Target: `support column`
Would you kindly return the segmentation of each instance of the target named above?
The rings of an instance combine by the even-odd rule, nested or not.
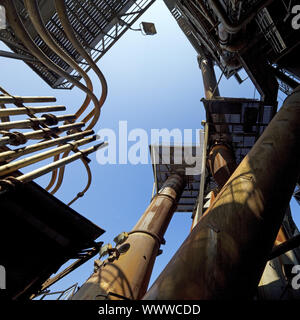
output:
[[[230,146],[230,140],[227,136],[229,135],[224,134],[223,140],[213,141],[209,151],[208,162],[209,167],[211,173],[218,185],[219,190],[222,188],[236,168],[236,163],[234,154]],[[204,55],[198,55],[198,61],[202,74],[205,93],[206,99],[212,99],[220,95],[218,85],[215,74],[212,60]],[[192,228],[197,224],[202,214],[203,214],[202,209],[203,201],[201,201],[202,195],[199,194],[198,205],[195,216],[193,221]],[[222,125],[222,132],[228,132],[228,125]],[[222,120],[225,122],[225,119],[219,119]],[[209,124],[206,124],[208,128]],[[202,177],[203,180],[206,177]]]
[[[211,99],[216,96],[220,96],[215,74],[212,60],[210,58],[203,56],[198,56],[198,60],[199,66],[202,72],[203,81],[206,99]]]
[[[219,191],[223,187],[234,171],[237,167],[234,154],[230,147],[223,143],[217,143],[212,146],[209,153],[208,162],[211,173],[214,179],[218,185]]]
[[[162,188],[154,198],[140,219],[130,233],[127,240],[116,248],[114,252],[90,278],[86,282],[74,296],[72,300],[95,300],[108,299],[112,300],[127,299],[140,299],[146,292],[156,257],[159,252],[160,245],[164,242],[163,238],[185,185],[184,177],[174,174],[167,179]]]
[[[143,299],[167,300],[175,299],[251,299],[255,292],[282,222],[285,212],[295,187],[300,171],[299,155],[300,145],[300,85],[285,101],[283,106],[275,116],[254,146],[235,171],[218,195],[208,213],[203,216]]]

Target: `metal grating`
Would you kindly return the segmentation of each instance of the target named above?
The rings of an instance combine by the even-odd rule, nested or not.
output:
[[[231,143],[235,153],[237,163],[239,164],[255,143],[256,141],[263,132],[273,117],[276,111],[276,107],[265,105],[260,101],[248,99],[226,98],[218,98],[216,99],[208,100],[202,99],[206,110],[207,120],[209,123],[209,143],[216,140],[222,140],[225,136],[231,140]]]
[[[186,176],[187,181],[186,186],[178,203],[176,212],[193,212],[198,197],[201,177],[202,167],[200,166],[195,167],[192,157],[196,157],[201,160],[198,162],[201,164],[204,136],[204,132],[200,131],[200,146],[172,146],[168,147],[164,146],[150,146],[151,155],[154,177],[157,190],[161,190],[160,189],[169,176],[175,173],[179,173]],[[188,168],[195,168],[190,172],[185,170]],[[187,155],[183,155],[185,151]]]
[[[70,21],[77,34],[80,41],[96,62],[110,49],[131,26],[154,2],[154,0],[137,0],[139,1],[127,0],[122,1],[116,0],[67,0],[66,4],[68,11]],[[89,66],[83,59],[74,49],[64,33],[57,14],[54,7],[48,2],[46,7],[41,0],[39,2],[42,15],[46,26],[56,40],[65,51],[77,61],[84,70],[89,71]],[[19,1],[17,6],[19,14],[23,19],[26,28],[37,45],[51,60],[73,76],[80,79],[80,76],[52,51],[36,33],[25,10],[23,2]],[[53,88],[62,89],[68,89],[72,88],[72,84],[48,69],[38,62],[34,63],[28,61],[24,61]],[[0,30],[0,40],[7,44],[13,52],[27,56],[30,59],[35,59],[15,36],[13,30],[9,27],[5,30]],[[49,17],[49,11],[54,13]]]

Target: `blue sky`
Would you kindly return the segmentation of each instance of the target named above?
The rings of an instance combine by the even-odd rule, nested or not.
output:
[[[109,128],[118,132],[119,121],[128,120],[128,130],[142,128],[149,133],[152,128],[163,128],[196,129],[201,128],[201,120],[205,119],[204,108],[200,100],[204,95],[202,77],[198,66],[196,53],[161,0],[157,0],[144,16],[135,24],[136,28],[141,21],[150,21],[155,23],[158,35],[145,37],[140,32],[128,31],[98,63],[107,80],[108,86],[108,98],[103,108],[100,120],[94,129],[96,132],[102,128]],[[92,186],[85,196],[72,205],[75,210],[105,230],[105,234],[98,240],[112,243],[114,237],[124,231],[130,231],[146,208],[151,198],[153,183],[152,165],[99,165],[93,153],[91,166],[93,177]],[[81,104],[85,95],[75,88],[71,91],[52,90],[29,68],[23,62],[0,58],[1,85],[13,95],[53,95],[57,97],[57,104],[67,105],[68,114],[74,112]],[[190,213],[175,213],[165,237],[167,242],[163,248],[163,254],[158,257],[154,269],[151,282],[156,278],[189,233],[192,221]],[[68,202],[85,187],[86,175],[83,165],[79,162],[67,167],[64,183],[56,196],[64,202]],[[223,79],[220,84],[220,95],[234,97],[258,98],[258,94],[248,79],[241,86],[233,79]],[[66,288],[77,282],[81,285],[93,271],[93,261],[89,261],[51,288],[54,291]],[[292,210],[298,225],[300,225],[299,208],[293,199]],[[100,94],[100,85],[94,74],[90,72],[96,92]],[[49,180],[49,175],[36,181],[44,187]],[[285,96],[280,92],[279,105]],[[6,50],[5,46],[1,42],[0,49]],[[217,78],[221,72],[216,68]]]

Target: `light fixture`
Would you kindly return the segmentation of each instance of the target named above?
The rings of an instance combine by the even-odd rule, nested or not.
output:
[[[146,35],[155,35],[157,32],[155,26],[155,24],[150,22],[143,22],[139,25],[141,26],[141,31]]]
[[[157,34],[156,28],[154,23],[148,22],[141,22],[140,24],[140,28],[138,29],[133,28],[125,21],[119,18],[118,20],[118,24],[121,26],[127,26],[130,30],[137,31],[141,31],[143,35],[153,35]]]

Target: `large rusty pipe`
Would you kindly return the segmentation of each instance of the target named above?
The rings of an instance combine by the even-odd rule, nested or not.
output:
[[[209,167],[214,179],[218,185],[218,188],[221,189],[225,184],[232,174],[237,167],[234,154],[230,147],[224,144],[215,144],[210,150],[208,160]]]
[[[230,147],[225,142],[229,143],[229,138],[227,139],[225,134],[224,136],[225,141],[219,142],[215,141],[209,152],[209,164],[210,170],[220,189],[221,189],[236,168],[236,164],[235,157]],[[198,56],[199,66],[202,72],[205,95],[206,99],[212,99],[220,95],[217,83],[212,60],[210,58],[203,56]],[[221,126],[221,130],[225,133],[228,132],[228,127],[226,124]],[[224,116],[220,115],[220,121],[226,123]]]
[[[110,258],[104,262],[102,266],[94,273],[74,296],[73,300],[121,299],[115,295],[130,299],[139,299],[145,294],[150,278],[155,260],[159,250],[160,245],[163,241],[163,237],[171,219],[178,200],[184,188],[184,179],[178,175],[173,175],[167,179],[162,188],[154,198],[140,219],[130,233],[128,238],[124,243],[117,247],[118,251],[123,253],[114,257],[114,261]]]
[[[300,146],[300,85],[285,101],[283,106],[275,116],[254,146],[235,171],[218,195],[208,213],[204,215],[145,296],[144,299],[249,299],[253,297],[282,222],[287,207],[299,176],[300,170],[299,154]]]

